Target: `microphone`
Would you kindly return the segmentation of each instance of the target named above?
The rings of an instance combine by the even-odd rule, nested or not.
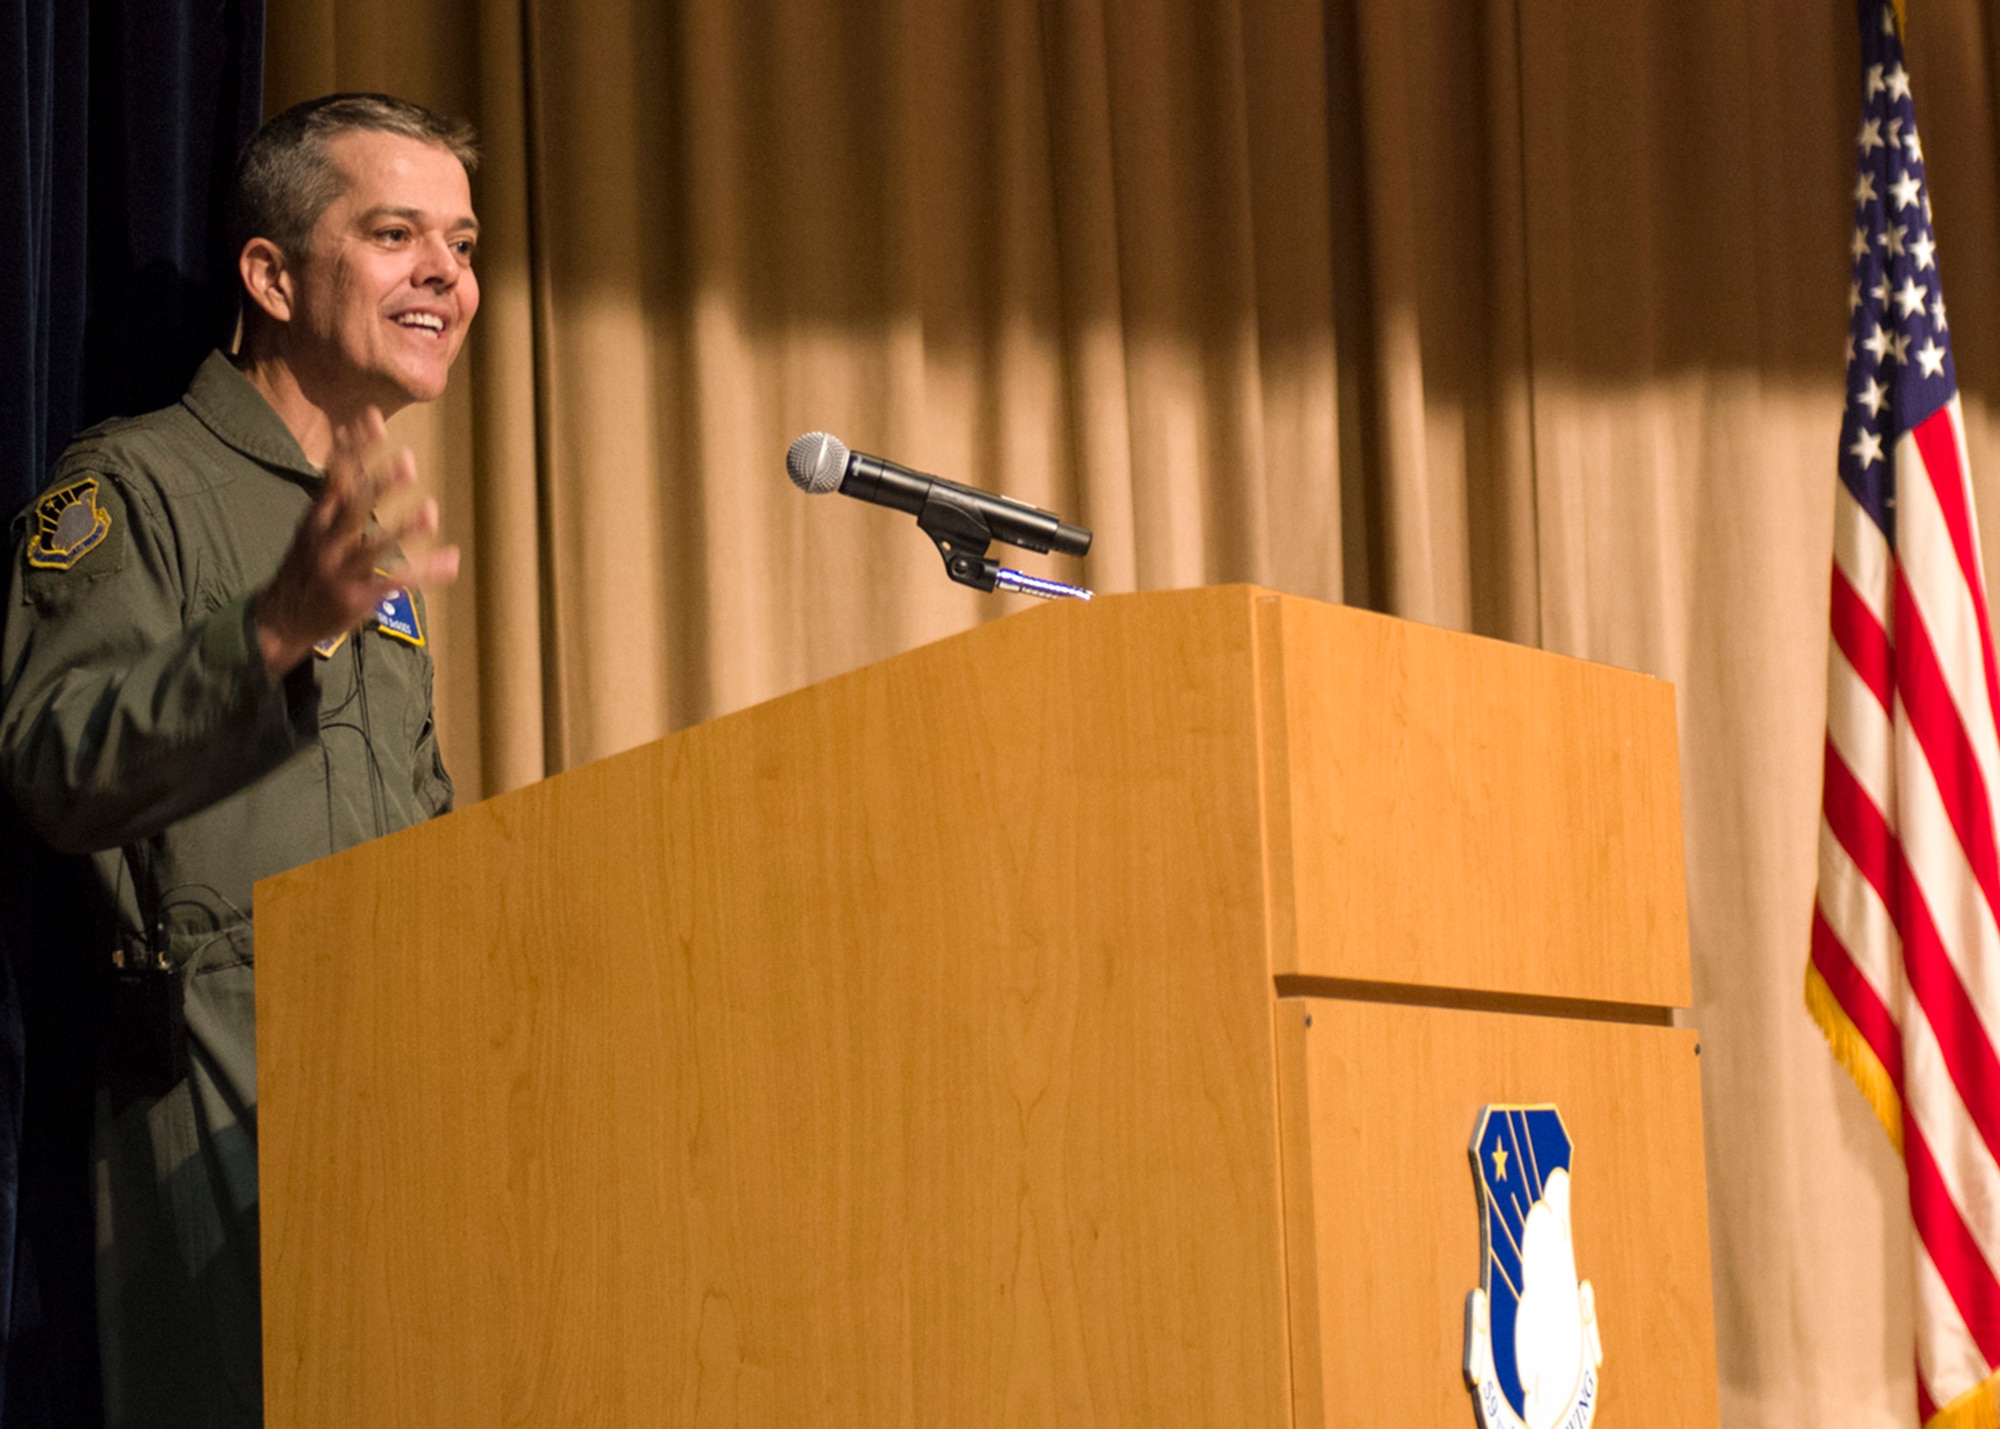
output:
[[[808,432],[793,442],[786,456],[787,473],[795,485],[810,494],[840,493],[913,514],[932,537],[956,535],[961,544],[972,545],[981,531],[990,539],[1041,553],[1086,554],[1092,541],[1092,532],[1028,504],[915,471],[882,458],[850,451],[840,439],[824,432]]]

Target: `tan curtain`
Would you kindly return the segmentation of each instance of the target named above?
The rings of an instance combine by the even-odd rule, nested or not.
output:
[[[908,517],[793,491],[780,470],[791,437],[820,426],[861,448],[1052,507],[1097,530],[1087,561],[1018,563],[1110,591],[1247,579],[1649,671],[1677,685],[1725,1426],[1905,1425],[1912,1411],[1910,1278],[1900,1166],[1800,1008],[1822,745],[1826,602],[1858,77],[1850,8],[1775,0],[1067,0],[994,5],[981,0],[292,0],[269,13],[271,106],[334,88],[388,88],[481,123],[484,308],[462,371],[438,408],[398,420],[439,481],[471,566],[435,616],[446,749],[467,796],[508,788],[1018,608],[953,586]],[[1974,0],[1912,0],[1912,63],[1981,501],[2000,514],[2000,236],[1992,22]],[[1606,1304],[1607,1373],[1616,1373],[1617,1318],[1662,1311]]]

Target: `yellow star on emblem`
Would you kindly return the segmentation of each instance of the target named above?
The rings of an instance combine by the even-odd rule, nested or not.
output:
[[[1491,1154],[1494,1162],[1496,1180],[1506,1181],[1506,1162],[1509,1154],[1504,1147],[1496,1145]]]

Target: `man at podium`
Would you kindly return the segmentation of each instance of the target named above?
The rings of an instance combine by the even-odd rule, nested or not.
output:
[[[9,684],[0,713],[0,776],[34,829],[59,850],[89,855],[95,922],[87,947],[105,957],[108,983],[94,1145],[100,1337],[108,1424],[258,1426],[261,1416],[251,906],[253,881],[447,810],[453,791],[438,754],[421,588],[456,575],[457,550],[434,545],[436,503],[416,496],[414,458],[386,450],[383,415],[439,396],[478,305],[469,174],[477,159],[469,126],[384,95],[313,100],[271,119],[243,150],[231,195],[243,320],[239,351],[209,356],[178,405],[88,431],[66,452],[47,491],[22,515],[3,640]]]

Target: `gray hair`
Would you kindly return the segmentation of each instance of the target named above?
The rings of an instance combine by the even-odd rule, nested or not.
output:
[[[290,257],[303,256],[318,218],[339,195],[343,178],[329,155],[330,140],[349,132],[385,132],[446,148],[471,174],[480,160],[475,130],[468,121],[438,114],[412,102],[377,93],[332,94],[295,105],[263,123],[239,155],[232,188],[230,233],[233,255],[254,237],[267,238]]]

